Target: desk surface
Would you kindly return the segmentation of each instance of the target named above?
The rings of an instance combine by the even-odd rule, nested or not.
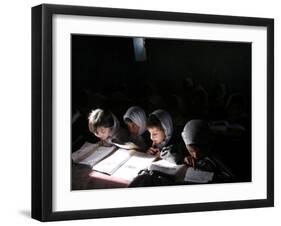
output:
[[[92,170],[89,166],[78,164],[73,164],[72,167],[72,190],[98,189],[113,188],[123,188],[128,187],[129,183],[131,182],[124,179],[118,178],[111,176],[95,171]],[[188,167],[185,167],[181,170],[180,170],[176,176],[176,181],[179,182],[183,182],[183,179],[185,175],[187,168]]]
[[[115,188],[121,188],[128,187],[130,181],[126,181],[126,180],[107,175],[99,172],[94,171],[88,166],[80,164],[72,164],[72,190],[77,190],[94,189]]]

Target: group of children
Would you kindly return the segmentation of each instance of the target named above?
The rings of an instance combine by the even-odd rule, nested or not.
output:
[[[123,117],[124,122],[127,127],[127,131],[120,126],[120,122],[114,114],[108,110],[98,109],[93,110],[89,115],[88,120],[88,124],[90,132],[100,139],[99,144],[105,146],[110,146],[116,144],[121,144],[132,143],[136,146],[138,150],[168,161],[177,164],[186,164],[187,166],[202,170],[214,172],[216,171],[216,163],[212,160],[210,152],[210,131],[207,123],[202,120],[191,120],[186,123],[181,133],[181,137],[184,145],[180,145],[181,142],[175,141],[173,134],[173,122],[171,116],[167,111],[160,109],[153,111],[147,118],[144,110],[140,107],[136,106],[131,106],[126,112]],[[150,141],[148,145],[143,136],[147,130],[149,133]]]

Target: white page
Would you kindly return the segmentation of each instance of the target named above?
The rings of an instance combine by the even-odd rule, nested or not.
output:
[[[176,175],[177,172],[185,166],[184,164],[178,165],[174,163],[172,163],[166,160],[163,159],[152,163],[150,167],[149,168],[150,170],[154,170],[157,171],[171,175]]]
[[[98,146],[95,151],[89,156],[83,160],[78,163],[83,164],[90,165],[91,167],[93,166],[112,153],[117,148],[114,146],[110,147]]]
[[[93,152],[98,145],[97,143],[95,144],[87,142],[86,142],[79,148],[81,149],[79,149],[73,153],[72,154],[71,156],[73,161],[77,163],[81,160],[85,158],[90,154],[92,153],[90,152]]]
[[[97,142],[96,144],[87,143],[87,141],[80,149],[72,154],[72,157],[73,161],[77,163],[82,164],[88,165],[92,167],[107,156],[111,154],[116,148],[115,146],[110,147],[98,146]]]
[[[112,174],[122,165],[130,158],[133,151],[131,150],[122,149],[118,149],[118,150],[108,157],[94,166],[92,169],[96,171],[97,171],[111,175]]]
[[[185,181],[197,183],[206,183],[212,180],[214,175],[214,173],[212,172],[204,171],[192,168],[193,167],[189,167],[186,172],[186,174],[184,180]]]
[[[123,165],[111,175],[118,178],[126,179],[125,180],[131,181],[137,176],[139,171],[143,169],[147,169],[151,163],[152,163],[155,158],[156,157],[145,153],[135,151],[131,158]]]

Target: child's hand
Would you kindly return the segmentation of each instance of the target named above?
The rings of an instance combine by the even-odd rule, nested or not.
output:
[[[155,155],[160,155],[160,150],[161,149],[157,148],[150,147],[147,151],[148,154]]]
[[[103,141],[101,140],[97,142],[98,146],[103,146]]]
[[[184,163],[188,166],[190,166],[194,168],[196,167],[196,163],[195,159],[191,156],[188,156],[184,158]]]
[[[137,145],[132,142],[126,142],[125,145],[126,147],[127,145],[128,149],[133,149],[137,150],[140,149]]]
[[[100,146],[109,147],[113,146],[112,145],[105,141],[101,140],[98,142],[99,147]]]

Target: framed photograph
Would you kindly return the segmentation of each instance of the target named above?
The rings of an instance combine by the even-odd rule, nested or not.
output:
[[[32,217],[41,221],[47,221],[127,216],[264,207],[274,206],[274,19],[260,18],[123,9],[43,4],[32,8]]]

